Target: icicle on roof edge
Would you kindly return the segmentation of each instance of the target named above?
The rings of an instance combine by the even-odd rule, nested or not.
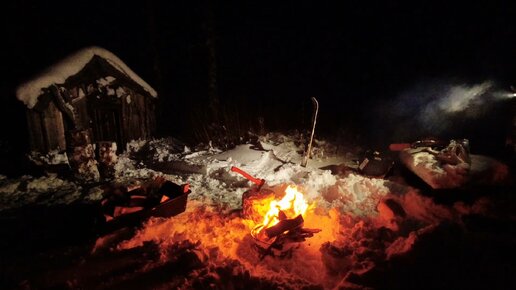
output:
[[[100,56],[111,64],[115,68],[126,75],[138,84],[153,97],[157,97],[157,92],[147,83],[135,73],[122,61],[112,53],[105,49],[98,47],[87,47],[69,56],[52,66],[36,77],[29,81],[19,86],[16,91],[17,99],[23,102],[29,109],[33,108],[36,104],[39,96],[43,93],[43,89],[55,84],[64,84],[67,78],[76,74],[81,71],[90,60],[96,55]]]

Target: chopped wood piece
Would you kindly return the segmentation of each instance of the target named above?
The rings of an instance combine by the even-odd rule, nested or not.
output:
[[[286,231],[292,230],[303,225],[304,220],[302,216],[303,215],[298,215],[296,218],[292,219],[288,219],[282,220],[277,224],[269,228],[265,229],[265,232],[269,238],[275,237],[285,232]]]
[[[126,214],[132,213],[143,210],[145,208],[143,207],[126,207],[116,206],[114,212],[114,217],[117,217]]]
[[[281,210],[279,210],[278,218],[280,221],[288,219],[287,215]]]

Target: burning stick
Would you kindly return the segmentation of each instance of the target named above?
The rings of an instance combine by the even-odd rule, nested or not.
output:
[[[243,197],[243,206],[244,214],[247,210],[247,219],[252,219],[255,225],[251,230],[251,234],[261,259],[268,255],[276,257],[284,257],[289,255],[297,247],[299,242],[303,242],[307,238],[311,237],[321,230],[315,229],[303,229],[304,218],[303,215],[307,212],[309,205],[304,198],[302,193],[298,190],[296,186],[290,185],[285,190],[285,195],[280,199],[275,198],[274,192],[269,193],[265,192],[246,198]],[[261,199],[252,197],[261,195]]]
[[[292,250],[296,247],[296,244],[304,241],[308,238],[312,237],[317,233],[321,231],[320,229],[310,229],[302,228],[304,221],[302,215],[299,215],[295,218],[282,220],[274,226],[264,229],[263,232],[265,232],[266,238],[259,234],[252,237],[255,239],[256,247],[260,254],[260,260],[269,255],[276,257],[285,257],[291,255]],[[260,241],[260,237],[266,239]]]
[[[298,227],[302,227],[304,220],[301,214],[296,217],[297,218],[291,219],[286,219],[282,220],[275,225],[264,230],[266,234],[269,238],[272,238],[277,236],[287,231],[293,230],[294,229]]]
[[[316,122],[318,113],[319,104],[316,98],[312,97],[311,99],[313,103],[314,107],[312,122],[312,128],[310,140],[308,144],[308,147],[303,160],[301,166],[306,167],[308,160],[310,157],[312,148],[312,144],[314,135]]]

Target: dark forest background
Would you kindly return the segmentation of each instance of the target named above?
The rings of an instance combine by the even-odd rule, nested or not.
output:
[[[308,129],[312,112],[310,97],[316,96],[321,104],[318,134],[336,135],[343,134],[347,137],[378,142],[378,136],[386,137],[395,124],[381,121],[389,112],[377,113],[379,104],[396,98],[416,83],[431,81],[450,80],[472,84],[490,79],[505,88],[515,83],[516,69],[516,5],[511,2],[481,1],[461,2],[439,1],[347,1],[336,4],[307,3],[299,1],[250,2],[246,1],[111,1],[70,1],[66,3],[51,3],[22,0],[3,3],[2,15],[2,56],[0,92],[3,104],[0,108],[2,165],[19,153],[27,150],[24,107],[15,97],[16,87],[50,65],[81,48],[94,45],[109,49],[159,92],[159,136],[169,135],[201,142],[203,127],[217,131],[220,127],[208,127],[214,122],[240,134],[260,128],[261,117],[267,130]]]

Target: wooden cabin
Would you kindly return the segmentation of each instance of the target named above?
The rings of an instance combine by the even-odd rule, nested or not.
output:
[[[90,47],[79,51],[53,66],[37,77],[19,86],[17,90],[17,98],[26,104],[30,146],[32,150],[44,153],[55,150],[64,150],[71,145],[69,136],[75,131],[90,131],[92,142],[113,141],[117,143],[119,149],[125,148],[126,143],[134,139],[151,137],[155,131],[155,107],[157,92],[138,76],[117,57],[107,50],[97,47]]]

